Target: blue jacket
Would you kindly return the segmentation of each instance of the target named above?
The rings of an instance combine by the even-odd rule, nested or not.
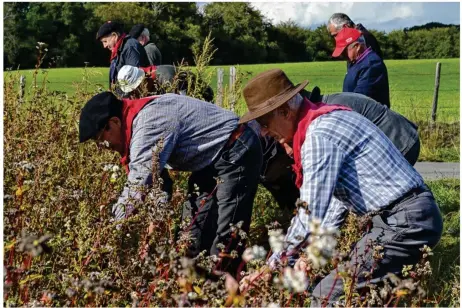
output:
[[[110,68],[109,77],[110,84],[117,83],[117,75],[119,70],[125,65],[129,65],[137,67],[148,67],[150,64],[145,50],[143,46],[135,39],[127,35],[124,39],[117,52],[117,56],[111,62]]]
[[[348,63],[347,72],[344,79],[343,88],[343,92],[353,92],[365,95],[390,108],[389,86],[387,69],[382,59],[372,50],[369,47],[356,63]]]

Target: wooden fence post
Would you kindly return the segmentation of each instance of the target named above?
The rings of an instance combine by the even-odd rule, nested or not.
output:
[[[26,82],[25,81],[26,77],[23,75],[21,75],[20,78],[19,83],[20,87],[19,92],[19,103],[22,103],[24,100],[24,91]]]
[[[436,67],[435,84],[433,100],[432,111],[432,121],[435,122],[436,120],[437,108],[438,96],[440,81],[441,62],[438,62]]]
[[[236,74],[236,68],[233,66],[231,66],[230,69],[229,89],[229,93],[230,107],[231,111],[235,112],[234,111],[234,109],[236,102],[235,90]]]
[[[222,68],[217,68],[217,88],[216,105],[222,107],[223,105],[223,87],[224,69]]]

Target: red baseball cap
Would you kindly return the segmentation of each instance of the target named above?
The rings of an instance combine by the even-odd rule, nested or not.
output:
[[[332,55],[334,57],[339,57],[342,53],[345,48],[346,47],[355,41],[361,36],[361,32],[359,30],[352,28],[345,27],[336,35],[335,39],[336,43],[336,47]]]

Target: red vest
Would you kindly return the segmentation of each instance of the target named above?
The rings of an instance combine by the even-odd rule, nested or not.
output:
[[[352,109],[348,107],[339,105],[329,105],[321,102],[316,104],[312,102],[306,98],[304,98],[304,101],[301,106],[300,109],[297,127],[296,131],[293,138],[293,146],[294,162],[293,169],[296,175],[296,181],[295,183],[299,190],[302,185],[303,181],[303,171],[301,157],[301,148],[305,140],[307,131],[309,126],[313,120],[322,115],[330,112],[336,110],[347,110],[351,111]]]
[[[122,100],[123,104],[122,111],[122,135],[124,147],[124,153],[122,153],[122,157],[120,160],[121,164],[125,167],[127,174],[129,173],[129,153],[130,145],[132,134],[132,124],[134,119],[141,109],[149,102],[157,98],[159,96],[152,96],[134,100],[126,99]]]

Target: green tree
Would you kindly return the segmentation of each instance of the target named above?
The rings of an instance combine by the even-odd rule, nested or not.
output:
[[[289,19],[289,21],[278,24],[275,28],[270,39],[277,42],[280,47],[283,58],[281,60],[284,62],[290,61],[291,62],[308,61],[312,60],[312,53],[307,51],[305,43],[306,39],[307,39],[309,30],[306,30],[299,26],[293,21]]]
[[[216,2],[205,5],[204,12],[204,28],[212,33],[212,35],[215,39],[214,44],[218,49],[214,62],[217,64],[228,63],[226,64],[247,63],[261,63],[266,61],[267,52],[266,51],[268,36],[266,30],[267,24],[259,11],[251,7],[249,3],[236,2],[228,3]]]
[[[309,55],[313,61],[324,61],[332,59],[331,55],[334,49],[335,44],[334,40],[326,30],[326,25],[320,25],[315,30],[307,32],[307,38],[305,41],[306,50]]]

